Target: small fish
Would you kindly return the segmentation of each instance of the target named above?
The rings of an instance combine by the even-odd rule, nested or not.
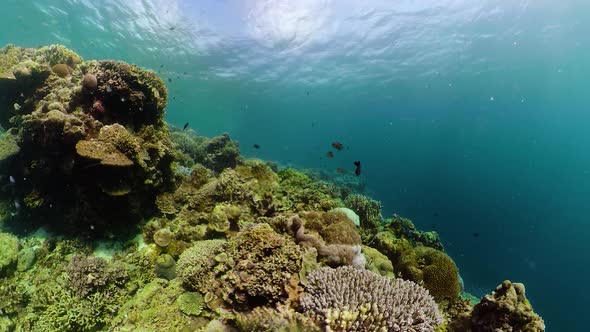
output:
[[[258,144],[253,144],[253,147],[256,149],[260,149],[260,145]]]
[[[186,122],[184,125],[182,130],[184,131],[185,130],[189,127],[189,122]]]
[[[15,184],[16,182],[15,178],[11,175],[9,176],[9,180],[11,184]]]
[[[329,158],[333,158],[334,156],[333,152],[332,151],[328,151],[330,152],[327,152],[326,156]]]
[[[170,27],[169,30],[171,31],[175,30],[176,27]]]
[[[309,91],[307,91],[307,96],[309,96]]]
[[[20,210],[21,206],[18,200],[14,200],[14,205],[17,210]]]
[[[354,164],[356,167],[355,171],[355,175],[360,176],[361,172],[361,165],[360,161],[355,161]]]
[[[339,167],[335,170],[339,173],[344,173],[345,172],[344,168],[340,167]]]
[[[160,68],[163,68],[165,66],[162,64],[161,63]]]
[[[335,141],[331,143],[332,147],[339,151],[343,149],[343,144],[337,141]]]
[[[438,217],[439,215],[439,213],[438,212],[434,212],[433,215],[434,217]]]
[[[473,237],[479,237],[479,233],[475,232],[471,235],[473,235]]]
[[[172,82],[172,78],[168,78],[168,82]]]

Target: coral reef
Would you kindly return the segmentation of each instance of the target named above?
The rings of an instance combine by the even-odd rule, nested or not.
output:
[[[320,257],[323,262],[330,266],[335,267],[343,265],[350,265],[360,269],[364,268],[366,262],[365,258],[361,253],[361,249],[360,245],[332,244],[327,244],[319,238],[311,234],[306,234],[302,219],[295,215],[289,218],[287,227],[294,237],[296,242],[304,247],[317,249],[318,257]]]
[[[541,317],[534,312],[532,307],[525,295],[525,288],[523,284],[519,283],[513,283],[506,280],[491,293],[483,297],[480,302],[473,308],[472,321],[472,331],[476,332],[493,331],[520,331],[541,332],[545,330],[545,324]]]
[[[289,309],[277,309],[265,307],[258,307],[247,313],[240,313],[236,315],[235,324],[239,331],[279,332],[294,332],[298,331],[315,332],[320,332],[321,330],[310,318],[302,314]]]
[[[435,231],[427,232],[417,230],[411,220],[399,216],[394,214],[393,218],[385,221],[384,229],[391,231],[396,237],[408,239],[415,246],[421,245],[433,248],[444,252],[444,248],[441,242],[439,235]]]
[[[477,305],[459,296],[461,285],[456,265],[444,251],[438,233],[418,231],[411,221],[397,216],[383,222],[380,203],[359,193],[363,185],[354,174],[334,175],[279,167],[273,163],[240,157],[239,144],[226,134],[211,138],[199,136],[190,128],[169,128],[163,119],[168,96],[165,85],[154,73],[126,63],[114,61],[86,61],[63,46],[21,48],[9,45],[0,51],[0,124],[5,130],[0,137],[0,205],[0,331],[375,331],[542,331],[545,327],[526,299],[523,285],[505,282]]]
[[[77,234],[84,233],[89,236],[100,236],[119,226],[118,233],[134,229],[125,225],[145,217],[140,211],[150,211],[155,193],[171,186],[174,180],[172,174],[172,146],[163,117],[167,94],[165,84],[153,73],[122,62],[108,61],[83,61],[78,55],[62,46],[53,45],[36,49],[21,48],[9,46],[0,51],[0,70],[3,74],[0,85],[6,85],[6,89],[0,89],[0,124],[9,132],[2,137],[2,169],[18,181],[14,194],[20,203],[20,223],[42,218],[56,229]]]
[[[348,195],[344,201],[345,206],[354,211],[359,216],[364,238],[368,238],[374,235],[379,229],[382,223],[381,207],[381,203],[362,195],[355,194],[355,195]]]
[[[18,258],[19,248],[19,241],[17,237],[13,235],[6,233],[0,233],[0,277],[7,276],[13,273],[16,267]]]
[[[306,293],[301,301],[303,311],[326,330],[335,331],[434,331],[443,321],[436,304],[428,291],[413,282],[380,276],[372,272],[355,269],[351,267],[341,267],[336,269],[324,268],[311,273],[308,277],[309,282],[306,288]]]
[[[294,277],[298,279],[298,274],[301,269],[301,248],[287,238],[276,233],[266,224],[256,224],[247,227],[234,238],[225,243],[215,240],[197,242],[195,246],[182,253],[178,263],[178,275],[188,289],[214,295],[220,298],[237,310],[245,310],[259,306],[285,301],[289,299],[288,288]]]

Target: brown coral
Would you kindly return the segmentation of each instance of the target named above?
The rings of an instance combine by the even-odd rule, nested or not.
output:
[[[110,143],[97,140],[80,140],[76,145],[76,153],[82,157],[98,161],[103,165],[107,166],[122,167],[128,167],[133,165],[133,161],[126,156],[114,147],[114,145]]]
[[[541,332],[545,330],[545,325],[543,319],[533,311],[531,304],[526,298],[524,285],[520,283],[513,283],[506,280],[491,293],[483,297],[480,302],[474,307],[472,317],[472,332],[502,331]]]

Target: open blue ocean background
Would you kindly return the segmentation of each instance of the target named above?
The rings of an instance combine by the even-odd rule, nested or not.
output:
[[[549,331],[586,331],[589,324],[586,301],[590,293],[590,36],[590,1],[511,0],[365,1],[347,0],[93,0],[2,0],[0,7],[0,43],[32,47],[60,42],[88,59],[119,59],[158,71],[168,84],[170,96],[166,119],[178,127],[187,122],[200,134],[211,136],[226,132],[239,141],[244,155],[274,161],[280,164],[321,169],[335,174],[338,166],[353,172],[353,160],[361,160],[366,193],[382,202],[385,218],[395,213],[412,219],[421,230],[438,230],[448,253],[455,259],[468,291],[480,297],[506,279],[525,283],[532,305],[545,320]],[[347,147],[332,159],[324,158],[335,139]]]

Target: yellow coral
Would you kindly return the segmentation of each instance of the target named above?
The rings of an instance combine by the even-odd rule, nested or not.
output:
[[[76,145],[76,151],[79,156],[90,159],[100,161],[100,164],[107,166],[128,167],[133,165],[133,162],[126,156],[109,143],[93,139],[94,140],[81,140]]]

